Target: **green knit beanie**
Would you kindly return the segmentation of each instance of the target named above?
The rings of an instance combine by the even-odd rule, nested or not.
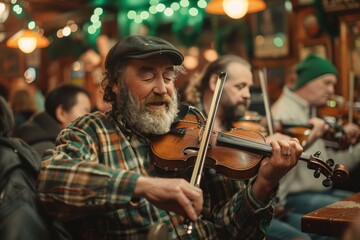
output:
[[[296,69],[297,77],[295,84],[292,88],[292,90],[297,90],[299,89],[309,82],[318,77],[327,74],[332,74],[337,75],[337,71],[335,66],[329,61],[316,55],[311,54],[307,57],[297,65]]]

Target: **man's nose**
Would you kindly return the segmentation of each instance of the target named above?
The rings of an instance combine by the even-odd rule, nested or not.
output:
[[[329,85],[328,90],[330,94],[334,94],[335,92],[334,85]]]
[[[167,93],[166,84],[164,81],[163,77],[161,75],[160,78],[159,76],[155,82],[155,85],[153,89],[154,92],[158,94],[165,94]]]
[[[250,99],[251,97],[251,93],[249,88],[244,88],[241,96],[242,96],[243,99]]]

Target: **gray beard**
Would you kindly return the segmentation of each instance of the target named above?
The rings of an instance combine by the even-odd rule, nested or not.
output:
[[[175,91],[173,96],[168,104],[168,110],[160,110],[150,111],[146,110],[145,106],[141,106],[139,102],[132,96],[128,93],[126,88],[122,87],[121,94],[119,94],[118,99],[119,112],[122,114],[128,126],[129,126],[144,134],[154,134],[159,135],[164,134],[170,131],[171,125],[177,116],[178,110],[178,101],[177,92]]]

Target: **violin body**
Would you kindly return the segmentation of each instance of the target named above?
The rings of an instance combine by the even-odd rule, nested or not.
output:
[[[286,123],[282,122],[277,126],[275,128],[275,132],[278,132],[289,136],[298,139],[300,143],[303,147],[307,144],[308,138],[310,134],[312,126],[308,125],[300,124]],[[240,121],[240,120],[236,122],[233,122],[233,127],[238,129],[249,130],[255,131],[258,132],[264,136],[268,136],[268,132],[266,128],[261,124],[256,122],[250,121],[244,121],[246,120]]]
[[[256,131],[260,133],[265,136],[269,135],[268,134],[268,130],[267,129],[262,122],[263,117],[259,114],[257,112],[251,111],[247,111],[245,115],[241,118],[240,118],[235,121],[233,121],[232,126],[233,128],[237,128],[242,129]]]
[[[234,122],[233,121],[232,127],[233,125],[233,128],[243,129],[246,130],[250,130],[258,132],[265,136],[269,135],[268,134],[268,132],[266,128],[259,123],[251,121],[240,121],[242,120]]]
[[[200,126],[182,129],[187,132],[183,135],[174,133],[161,136],[153,140],[151,145],[152,155],[156,166],[162,169],[170,171],[179,171],[188,169],[194,166],[199,149],[200,134],[202,130]],[[210,141],[206,157],[205,167],[208,168],[214,169],[219,173],[228,177],[236,179],[249,179],[257,174],[263,156],[258,154],[239,150],[233,147],[222,146],[217,143],[218,132],[213,132]],[[265,138],[259,133],[254,131],[248,130],[233,129],[232,131],[226,132],[229,135],[241,138],[250,139],[254,141],[265,143]]]
[[[303,147],[307,144],[307,141],[311,131],[312,126],[308,125],[300,124],[286,123],[282,122],[273,126],[275,131],[298,139],[300,143]],[[233,122],[232,127],[240,129],[256,131],[266,137],[269,134],[267,128],[261,123],[262,117],[257,113],[250,112],[250,114],[248,113],[242,118],[238,120]]]
[[[309,136],[311,132],[312,127],[311,125],[303,124],[297,124],[285,122],[281,122],[280,125],[279,129],[277,131],[281,133],[298,139],[300,143],[303,147],[306,146],[308,139]]]

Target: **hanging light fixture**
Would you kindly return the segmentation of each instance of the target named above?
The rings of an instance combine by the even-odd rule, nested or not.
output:
[[[25,53],[30,53],[36,49],[37,48],[44,48],[48,46],[49,44],[49,40],[41,34],[40,34],[28,29],[23,29],[18,32],[14,35],[6,42],[6,46],[9,47],[14,48],[18,48]]]
[[[244,16],[244,15],[248,13],[252,13],[264,10],[266,7],[266,3],[262,0],[213,0],[208,3],[208,4],[206,8],[206,12],[210,14],[219,15],[227,15],[232,18],[240,18]],[[227,7],[230,6],[232,7]],[[247,5],[247,10],[246,8]]]
[[[234,19],[239,19],[243,17],[247,13],[249,4],[248,0],[223,0],[222,5],[225,13],[230,17]]]

